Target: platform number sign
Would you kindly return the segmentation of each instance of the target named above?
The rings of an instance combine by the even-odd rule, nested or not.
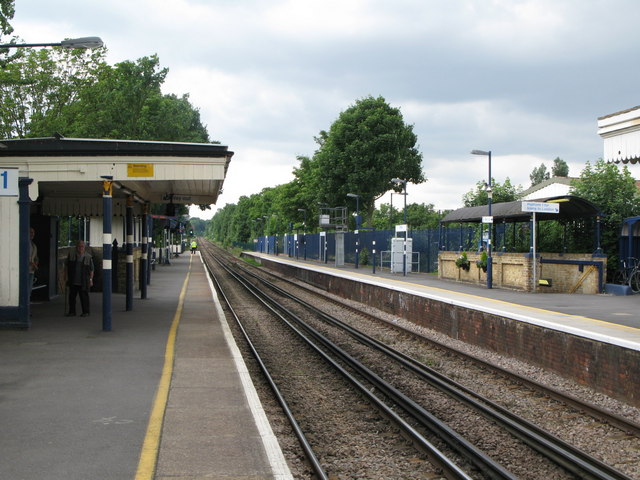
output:
[[[18,167],[0,167],[0,196],[19,196],[18,183]]]

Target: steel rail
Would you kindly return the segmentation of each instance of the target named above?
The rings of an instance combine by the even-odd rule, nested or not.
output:
[[[534,449],[569,471],[584,478],[590,478],[606,480],[632,480],[628,476],[571,445],[561,439],[456,382],[412,358],[359,331],[268,281],[239,266],[247,274],[261,281],[279,294],[297,302],[329,323],[345,331],[362,343],[386,354],[421,377],[435,387],[459,401],[473,408],[487,418],[496,422]],[[417,407],[409,402],[408,408],[412,410]],[[396,402],[403,403],[405,399],[397,398]]]
[[[276,279],[293,285],[299,288],[320,296],[324,299],[358,314],[385,324],[389,327],[420,338],[424,341],[438,348],[463,358],[481,367],[493,371],[546,395],[551,398],[573,407],[595,418],[619,429],[633,436],[640,437],[640,424],[631,421],[623,417],[592,404],[587,403],[569,394],[530,379],[467,353],[463,352],[438,341],[374,315],[362,311],[348,304],[324,295],[309,287],[295,282],[264,269],[260,271]]]
[[[229,269],[225,268],[229,274],[235,278],[237,282],[248,290],[254,297],[283,322],[327,362],[349,381],[363,395],[398,426],[411,440],[423,450],[434,465],[441,469],[446,477],[451,480],[472,480],[465,472],[421,434],[410,425],[373,393],[369,389],[337,362],[315,344],[294,325],[291,320],[304,328],[304,322],[263,292],[236,273]],[[507,475],[491,476],[490,478],[509,480],[516,478],[507,472]],[[456,437],[459,442],[467,442],[453,431],[452,435]],[[472,450],[487,458],[490,463],[495,463],[472,446]],[[498,470],[503,469],[496,463]]]
[[[305,434],[301,428],[274,380],[250,338],[245,328],[227,296],[218,279],[206,261],[205,260],[204,264],[212,280],[215,284],[217,290],[224,300],[236,323],[241,331],[248,346],[282,409],[290,424],[303,450],[312,469],[319,480],[329,480],[329,477],[322,466]],[[209,256],[215,260],[215,258],[211,252],[207,252]],[[222,268],[227,268],[218,262]]]
[[[391,398],[424,427],[431,431],[491,479],[512,480],[515,476],[452,429],[446,424],[407,397],[338,347],[280,303],[234,272],[229,271],[234,277],[295,332],[313,349],[342,374],[379,408],[397,422],[401,427],[414,441],[428,452],[433,451],[440,459],[444,458],[449,466],[438,465],[443,469],[457,467],[426,439],[400,417],[378,397],[343,367],[307,338],[292,322],[294,322],[323,346],[337,355],[351,368],[378,388],[387,398]],[[465,473],[463,477],[455,476],[451,478],[468,478]],[[241,266],[236,266],[247,273]]]

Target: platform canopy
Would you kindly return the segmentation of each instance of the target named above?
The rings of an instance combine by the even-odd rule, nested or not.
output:
[[[527,200],[527,202],[559,203],[559,213],[536,213],[536,220],[569,220],[587,217],[603,216],[600,210],[592,203],[585,199],[574,196],[567,195]],[[522,201],[515,201],[492,204],[492,215],[494,223],[529,222],[532,213],[522,211]],[[484,217],[488,216],[488,205],[473,207],[467,207],[452,211],[443,218],[442,223],[480,223]]]
[[[598,118],[598,132],[604,141],[604,160],[608,162],[619,163],[630,163],[634,164],[640,162],[640,106],[639,106]]]
[[[133,196],[138,206],[146,202],[155,203],[211,205],[216,203],[222,188],[233,152],[225,146],[214,144],[65,138],[59,135],[51,138],[4,140],[0,142],[0,164],[9,167],[18,167],[20,177],[32,178],[33,182],[29,188],[29,195],[32,200],[40,203],[42,213],[46,215],[100,216],[102,211],[102,179],[111,177],[113,181],[114,214],[124,214],[126,197]]]

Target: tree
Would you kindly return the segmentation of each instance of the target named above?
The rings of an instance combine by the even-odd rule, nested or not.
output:
[[[618,266],[618,238],[622,221],[625,218],[640,214],[640,195],[634,179],[625,165],[621,170],[616,164],[607,163],[600,158],[593,167],[588,161],[581,174],[579,181],[574,182],[571,189],[571,194],[587,199],[597,206],[605,215],[601,220],[601,244],[604,252],[609,255],[609,270],[615,270]],[[584,236],[589,239],[589,235]]]
[[[545,164],[543,163],[538,167],[534,167],[534,168],[530,175],[531,185],[532,187],[550,178],[550,175]]]
[[[15,4],[14,0],[0,0],[0,33],[3,35],[8,35],[13,32],[13,28],[10,24],[10,20],[13,19],[15,12]]]
[[[56,119],[62,110],[76,101],[79,93],[96,81],[96,71],[104,66],[105,49],[87,50],[67,50],[59,48],[47,49],[34,49],[24,48],[8,61],[0,71],[0,124],[1,134],[6,138],[33,136],[42,136],[42,130],[46,130],[45,136],[49,136],[58,130],[59,125],[44,119]],[[33,133],[33,124],[40,122],[44,127]]]
[[[556,156],[552,169],[552,177],[568,177],[569,173],[569,167],[567,163],[563,160]]]
[[[422,156],[416,146],[417,139],[412,126],[405,124],[399,109],[390,107],[382,97],[374,98],[370,96],[359,100],[339,115],[338,119],[332,124],[328,132],[321,132],[316,141],[320,145],[313,158],[314,165],[309,167],[315,174],[315,185],[317,189],[317,199],[330,205],[344,205],[347,193],[360,194],[360,209],[365,212],[366,222],[370,223],[375,206],[375,200],[391,189],[400,191],[402,185],[394,184],[391,179],[397,177],[418,185],[425,181],[421,166]]]
[[[492,179],[492,203],[497,203],[515,201],[522,195],[522,189],[521,185],[515,186],[512,185],[510,180],[507,176],[503,185]],[[486,190],[486,185],[484,181],[478,181],[475,190],[473,189],[463,195],[463,203],[465,207],[482,206],[488,204],[488,194]]]

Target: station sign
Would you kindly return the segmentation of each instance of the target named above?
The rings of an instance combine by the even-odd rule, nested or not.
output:
[[[485,224],[492,224],[493,222],[493,216],[483,216],[482,219],[482,223]]]
[[[127,177],[154,177],[154,164],[142,164],[136,163],[134,164],[127,164]]]
[[[0,196],[18,196],[19,192],[18,183],[19,171],[18,167],[0,167]]]
[[[192,201],[192,196],[186,195],[167,194],[163,194],[162,199],[162,201],[166,201],[176,203],[191,203]]]
[[[522,212],[547,213],[559,213],[559,204],[557,203],[536,202],[522,201]]]
[[[396,233],[405,232],[407,232],[408,231],[407,224],[403,224],[399,225],[396,225],[395,228]]]

